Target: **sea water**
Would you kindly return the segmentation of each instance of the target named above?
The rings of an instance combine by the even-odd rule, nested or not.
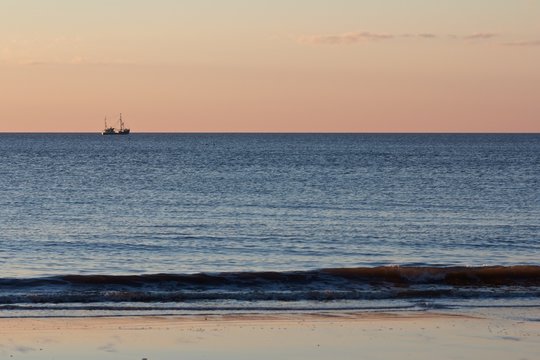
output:
[[[103,136],[96,134],[0,134],[0,316],[198,312],[349,309],[394,309],[439,306],[520,305],[537,307],[540,293],[540,134],[133,134],[126,136]]]

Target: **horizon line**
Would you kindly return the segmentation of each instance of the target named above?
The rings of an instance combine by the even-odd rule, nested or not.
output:
[[[540,131],[529,132],[515,131],[508,131],[504,132],[498,131],[416,131],[365,131],[367,132],[355,131],[350,132],[344,131],[142,131],[140,132],[133,132],[128,135],[147,134],[232,134],[255,134],[259,135],[268,134],[322,134],[387,134],[404,135],[409,134],[413,135],[426,134],[430,134],[434,135],[439,134],[443,135],[446,134],[461,134],[465,135],[470,134],[485,134],[502,135],[506,134],[527,135],[540,135]],[[98,131],[0,131],[0,134],[71,134],[88,134],[103,135]]]

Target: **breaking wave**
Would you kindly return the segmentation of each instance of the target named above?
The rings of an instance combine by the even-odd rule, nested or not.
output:
[[[306,271],[264,272],[239,272],[183,274],[101,275],[64,275],[36,278],[0,278],[0,306],[5,309],[15,305],[28,304],[119,303],[186,303],[230,301],[256,302],[267,301],[293,302],[306,301],[375,300],[388,300],[411,299],[424,300],[446,298],[454,299],[524,297],[540,298],[540,266],[523,266],[458,267],[402,267],[398,266],[363,268],[337,268]]]

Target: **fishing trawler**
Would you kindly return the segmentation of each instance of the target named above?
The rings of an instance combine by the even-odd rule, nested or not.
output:
[[[105,117],[105,127],[103,131],[102,130],[102,135],[127,135],[130,133],[130,129],[125,127],[124,123],[122,119],[122,114],[120,114],[119,123],[119,129],[107,125],[107,120]]]

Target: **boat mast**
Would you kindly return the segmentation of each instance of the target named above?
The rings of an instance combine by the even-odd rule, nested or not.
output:
[[[105,124],[105,129],[107,129],[107,120],[106,115],[104,120]]]
[[[123,130],[124,129],[124,125],[122,119],[122,113],[120,113],[120,120],[119,118],[120,126],[120,130]]]

